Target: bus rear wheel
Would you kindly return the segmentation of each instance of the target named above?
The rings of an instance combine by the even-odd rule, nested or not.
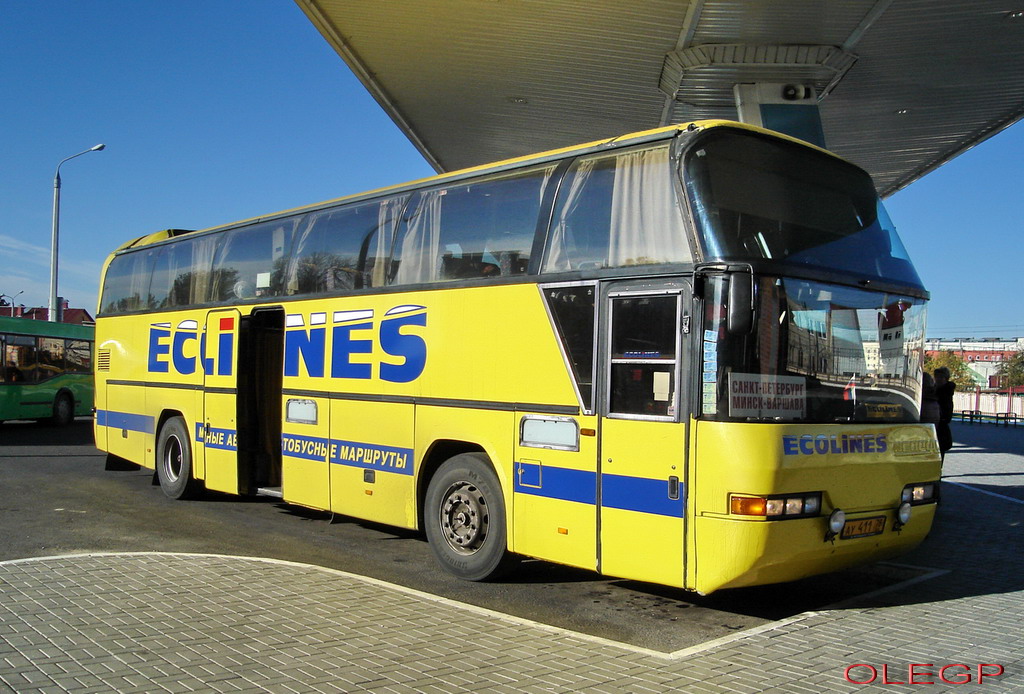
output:
[[[167,420],[160,431],[157,446],[156,472],[159,483],[165,495],[173,499],[186,499],[193,498],[198,494],[200,486],[193,476],[192,456],[188,429],[183,418],[174,417]]]
[[[506,574],[518,563],[519,557],[507,551],[506,514],[500,484],[486,457],[479,453],[463,453],[455,456],[441,465],[428,486],[425,504],[425,530],[430,545],[443,568],[461,579],[475,581],[494,580]]]
[[[54,400],[51,422],[57,426],[66,426],[72,422],[74,418],[74,402],[72,396],[67,392],[60,392]]]

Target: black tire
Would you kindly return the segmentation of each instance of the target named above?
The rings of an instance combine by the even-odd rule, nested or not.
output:
[[[58,393],[54,401],[53,408],[53,413],[50,421],[55,425],[61,427],[69,425],[74,419],[74,400],[70,393],[63,391]]]
[[[507,550],[506,513],[500,484],[485,455],[478,453],[465,453],[457,455],[443,463],[431,480],[426,494],[424,519],[427,538],[442,567],[459,578],[472,581],[493,580],[507,574],[521,559]]]
[[[180,417],[173,417],[165,422],[159,433],[157,447],[156,470],[158,480],[163,492],[172,499],[185,499],[194,498],[200,491],[200,485],[193,477],[192,455],[190,439],[184,419]]]

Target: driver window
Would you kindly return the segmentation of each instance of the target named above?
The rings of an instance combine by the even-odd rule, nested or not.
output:
[[[665,417],[675,417],[676,356],[678,345],[678,299],[676,295],[619,297],[612,299],[611,354],[609,413]]]

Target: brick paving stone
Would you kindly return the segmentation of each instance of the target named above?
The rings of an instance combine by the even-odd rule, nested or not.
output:
[[[1023,632],[1018,620],[1024,606],[1024,561],[1015,548],[1024,545],[1024,505],[943,483],[943,503],[933,535],[903,563],[947,570],[942,576],[819,613],[682,658],[662,658],[482,613],[326,570],[239,558],[168,555],[83,555],[0,564],[0,691],[26,692],[67,691],[82,694],[92,691],[359,692],[402,694],[409,692],[597,692],[744,694],[748,692],[860,692],[864,686],[844,681],[843,668],[858,661],[905,670],[909,663],[999,662],[1007,666],[1007,675],[985,681],[985,692],[1024,691]],[[946,475],[988,485],[993,471],[1009,486],[1024,472],[1024,453],[988,453],[959,445],[947,458]],[[481,635],[470,647],[449,630],[452,622]],[[909,685],[892,685],[891,691],[913,691]]]

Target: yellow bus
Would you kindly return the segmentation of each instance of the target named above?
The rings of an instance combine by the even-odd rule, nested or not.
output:
[[[929,531],[937,504],[940,463],[933,427],[919,419],[926,293],[866,173],[819,148],[759,129],[724,121],[705,121],[630,135],[482,167],[201,231],[166,230],[128,242],[105,265],[97,325],[96,442],[107,453],[152,469],[170,498],[192,497],[204,490],[276,496],[289,503],[424,532],[443,568],[468,581],[498,578],[524,556],[697,591],[786,581],[897,555],[917,545]]]

